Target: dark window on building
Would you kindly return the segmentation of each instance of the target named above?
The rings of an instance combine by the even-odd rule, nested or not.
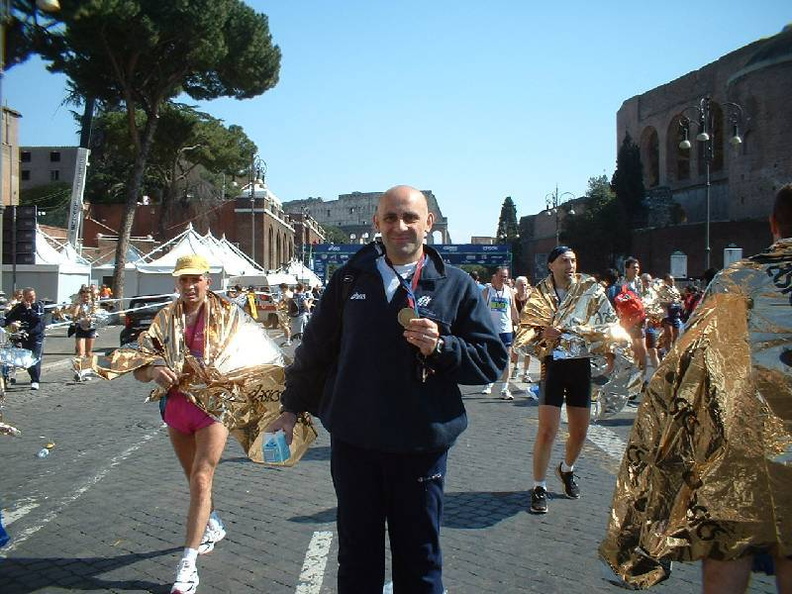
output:
[[[59,174],[59,170],[51,170],[50,173],[50,180],[54,182],[55,181],[59,181],[60,177]]]
[[[659,183],[659,141],[657,132],[654,127],[650,126],[643,131],[641,142],[641,156],[644,167],[644,176],[646,184],[649,188],[656,187]]]
[[[27,163],[31,162],[31,152],[29,151],[21,151],[20,156],[20,161],[23,163]]]
[[[21,180],[24,181],[29,181],[30,179],[30,170],[21,170]]]
[[[690,121],[680,115],[676,115],[671,121],[667,133],[667,174],[669,181],[680,181],[690,179],[691,169],[690,170],[691,153],[691,149],[684,149],[680,147],[680,143],[685,140],[689,140],[692,133],[693,137],[692,143],[696,143],[695,134],[692,130],[695,126],[691,126]]]
[[[61,160],[61,153],[58,151],[51,151],[50,154],[50,162],[60,162]]]

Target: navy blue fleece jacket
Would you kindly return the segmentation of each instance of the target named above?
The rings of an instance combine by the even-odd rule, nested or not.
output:
[[[282,396],[283,409],[294,412],[310,411],[316,413],[333,437],[358,447],[396,453],[437,451],[449,448],[468,423],[458,384],[477,385],[496,381],[507,364],[507,353],[492,324],[491,317],[474,282],[463,270],[444,264],[435,249],[424,246],[428,257],[415,292],[420,315],[436,322],[445,344],[442,352],[428,359],[435,372],[422,383],[417,372],[417,350],[404,339],[396,314],[407,305],[405,290],[399,289],[391,302],[387,301],[381,276],[375,264],[383,246],[372,243],[362,249],[334,274],[305,332],[302,343],[297,349],[294,362],[287,370],[286,388]]]

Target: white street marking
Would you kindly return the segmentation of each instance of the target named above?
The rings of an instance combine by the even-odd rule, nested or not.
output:
[[[314,533],[305,556],[304,563],[299,577],[299,581],[296,590],[296,594],[319,594],[322,585],[328,556],[333,537],[333,533],[329,531],[314,532]]]
[[[41,518],[38,524],[32,526],[13,536],[11,543],[4,548],[0,557],[5,557],[17,547],[40,530],[47,524],[54,519],[69,505],[76,501],[92,487],[100,482],[114,467],[119,465],[158,433],[159,428],[143,436],[137,443],[111,460],[109,464],[99,471],[96,475],[74,490],[71,495],[62,499],[55,507]]]
[[[627,445],[615,432],[605,427],[598,425],[589,425],[587,438],[608,455],[616,461],[620,461]]]
[[[600,425],[592,424],[588,427],[587,439],[616,461],[620,461],[627,445],[616,433],[609,429]],[[563,424],[567,423],[566,407],[563,405],[561,413],[561,420]]]
[[[37,508],[40,504],[33,502],[33,499],[29,499],[30,503],[23,504],[19,502],[14,510],[2,510],[3,525],[7,526],[18,520]]]

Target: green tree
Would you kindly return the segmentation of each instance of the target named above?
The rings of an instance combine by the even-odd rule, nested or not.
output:
[[[345,244],[349,242],[348,236],[340,227],[328,225],[327,226],[321,226],[325,234],[325,242],[335,244]]]
[[[519,228],[517,219],[516,206],[511,196],[507,196],[503,202],[497,228],[496,239],[499,244],[509,244],[512,252],[512,261],[515,268],[522,260],[522,247],[519,237]]]
[[[508,243],[518,235],[518,225],[517,220],[516,207],[511,197],[507,196],[503,202],[497,228],[496,237],[498,243]]]
[[[4,61],[3,68],[8,69],[27,60],[31,54],[40,50],[48,34],[48,30],[57,25],[56,21],[51,15],[49,11],[39,9],[35,0],[4,0],[7,11],[4,15],[3,30],[4,36]]]
[[[250,156],[256,152],[256,147],[239,125],[224,126],[222,121],[183,104],[169,103],[163,107],[149,158],[141,192],[157,198],[161,206],[159,229],[162,234],[172,219],[177,198],[197,194],[196,187],[206,181],[216,188],[222,187],[223,176],[231,178],[250,165]],[[117,110],[103,113],[95,119],[92,146],[92,169],[86,194],[91,201],[108,202],[123,202],[124,196],[119,193],[128,178],[134,158],[134,148],[129,139],[125,114]],[[216,203],[224,199],[219,188],[211,200],[200,200],[198,210],[199,214],[213,209]],[[145,113],[138,114],[137,121],[145,121]]]
[[[116,253],[116,266],[113,279],[115,294],[123,296],[124,268],[134,216],[157,126],[165,105],[183,92],[197,101],[226,96],[242,99],[256,97],[277,84],[280,61],[280,49],[272,44],[266,15],[257,13],[240,0],[61,0],[61,11],[56,15],[62,26],[50,30],[46,46],[40,50],[51,70],[66,74],[81,94],[111,104],[121,102],[125,109],[129,137],[135,153],[125,192],[125,205]],[[138,122],[139,109],[145,114],[145,121]]]
[[[643,202],[645,195],[645,189],[643,181],[643,168],[639,148],[632,139],[629,133],[626,133],[618,152],[616,169],[612,178],[612,186],[618,200],[627,214],[631,223],[630,233],[633,227],[638,227],[645,223],[646,216]]]
[[[564,230],[561,235],[563,243],[573,246],[578,257],[578,270],[590,273],[602,272],[606,268],[613,266],[619,255],[623,255],[629,247],[630,239],[629,219],[621,204],[617,199],[606,175],[589,178],[586,197],[575,215],[566,217]]]

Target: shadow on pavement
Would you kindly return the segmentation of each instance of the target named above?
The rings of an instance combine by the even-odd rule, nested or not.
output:
[[[160,594],[169,592],[171,584],[166,581],[158,583],[141,580],[105,580],[96,576],[136,563],[142,560],[171,554],[181,550],[180,546],[167,549],[142,553],[128,554],[114,557],[62,558],[10,558],[0,559],[0,582],[3,594],[25,594],[43,591],[50,587],[58,587],[72,591],[144,591]],[[50,572],[54,577],[47,577]]]
[[[289,521],[302,524],[323,523],[336,523],[337,508],[333,507],[310,515],[302,516],[293,516]]]
[[[630,426],[634,424],[635,419],[632,417],[629,418],[621,418],[605,419],[597,421],[596,420],[596,424],[605,427],[609,427]]]
[[[310,447],[301,460],[301,462],[306,461],[329,461],[331,456],[329,446],[322,446],[318,447]]]
[[[517,492],[446,492],[445,499],[442,525],[449,528],[480,529],[490,527],[507,518],[526,511],[529,498],[529,492],[519,491]]]
[[[490,527],[509,517],[526,512],[530,498],[529,492],[521,491],[517,492],[449,492],[445,493],[442,526],[450,528],[475,529],[482,529]],[[310,515],[292,517],[289,521],[306,524],[319,523],[335,523],[337,509],[333,507]]]

